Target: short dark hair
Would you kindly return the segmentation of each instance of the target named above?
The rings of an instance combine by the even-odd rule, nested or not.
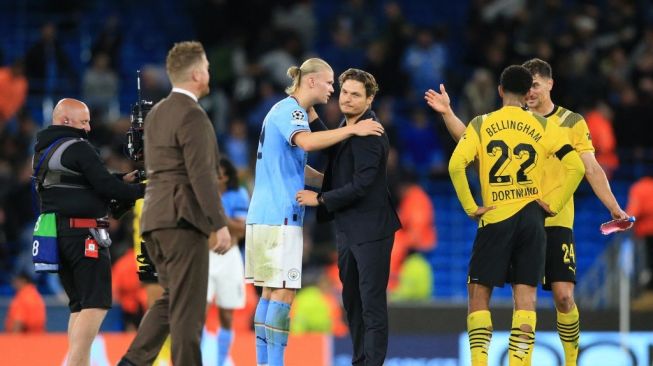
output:
[[[375,96],[379,89],[378,85],[373,75],[365,71],[358,69],[353,68],[349,68],[344,72],[340,75],[338,79],[340,87],[342,87],[343,83],[348,80],[355,80],[363,83],[366,91],[366,97]]]
[[[533,58],[523,63],[522,66],[523,66],[530,71],[532,75],[539,75],[546,78],[552,78],[552,69],[549,63],[545,61],[538,58]]]
[[[221,158],[219,162],[224,174],[228,179],[226,185],[228,190],[237,190],[239,187],[239,183],[237,170],[231,161],[225,158]]]
[[[505,92],[512,93],[519,95],[526,95],[532,86],[533,80],[531,72],[523,66],[517,65],[512,65],[503,70],[500,77],[500,84]]]

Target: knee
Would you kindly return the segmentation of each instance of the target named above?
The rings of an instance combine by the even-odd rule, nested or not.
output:
[[[559,312],[566,313],[571,311],[575,305],[573,294],[573,292],[569,291],[559,291],[554,294],[554,300],[556,308]]]
[[[380,309],[373,310],[364,310],[361,315],[361,319],[366,329],[379,330],[387,332],[388,328],[388,319],[387,312],[385,312]]]

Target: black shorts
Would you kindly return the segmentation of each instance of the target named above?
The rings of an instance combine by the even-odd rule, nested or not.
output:
[[[110,309],[112,304],[111,281],[111,260],[108,248],[99,248],[98,258],[89,258],[85,256],[85,240],[87,236],[58,236],[58,242],[59,254],[60,258],[59,275],[62,285],[69,298],[69,308],[72,313],[89,308],[97,308]]]
[[[576,283],[576,269],[575,246],[573,232],[570,228],[554,226],[555,227],[546,227],[547,243],[546,260],[544,276],[542,283],[544,289],[551,291],[551,282],[569,282]]]
[[[503,287],[509,278],[513,284],[524,284],[536,287],[543,275],[545,262],[546,242],[546,237],[544,225],[545,211],[535,202],[531,202],[511,217],[505,220],[478,228],[469,264],[468,283],[476,283],[491,287]]]

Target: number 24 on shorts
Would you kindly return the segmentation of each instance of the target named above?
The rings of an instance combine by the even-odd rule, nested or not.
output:
[[[568,243],[563,243],[561,247],[562,251],[564,252],[563,259],[564,263],[566,264],[571,263],[575,263],[575,256],[574,245],[573,243],[567,244]]]

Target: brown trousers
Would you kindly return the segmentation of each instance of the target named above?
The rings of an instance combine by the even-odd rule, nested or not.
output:
[[[137,366],[153,364],[167,336],[171,335],[172,361],[174,365],[186,366],[201,365],[200,339],[205,320],[207,286],[208,280],[208,238],[197,230],[176,228],[156,230],[145,234],[147,249],[158,272],[158,281],[164,290],[162,297],[157,300],[145,315],[127,352],[125,358]]]

